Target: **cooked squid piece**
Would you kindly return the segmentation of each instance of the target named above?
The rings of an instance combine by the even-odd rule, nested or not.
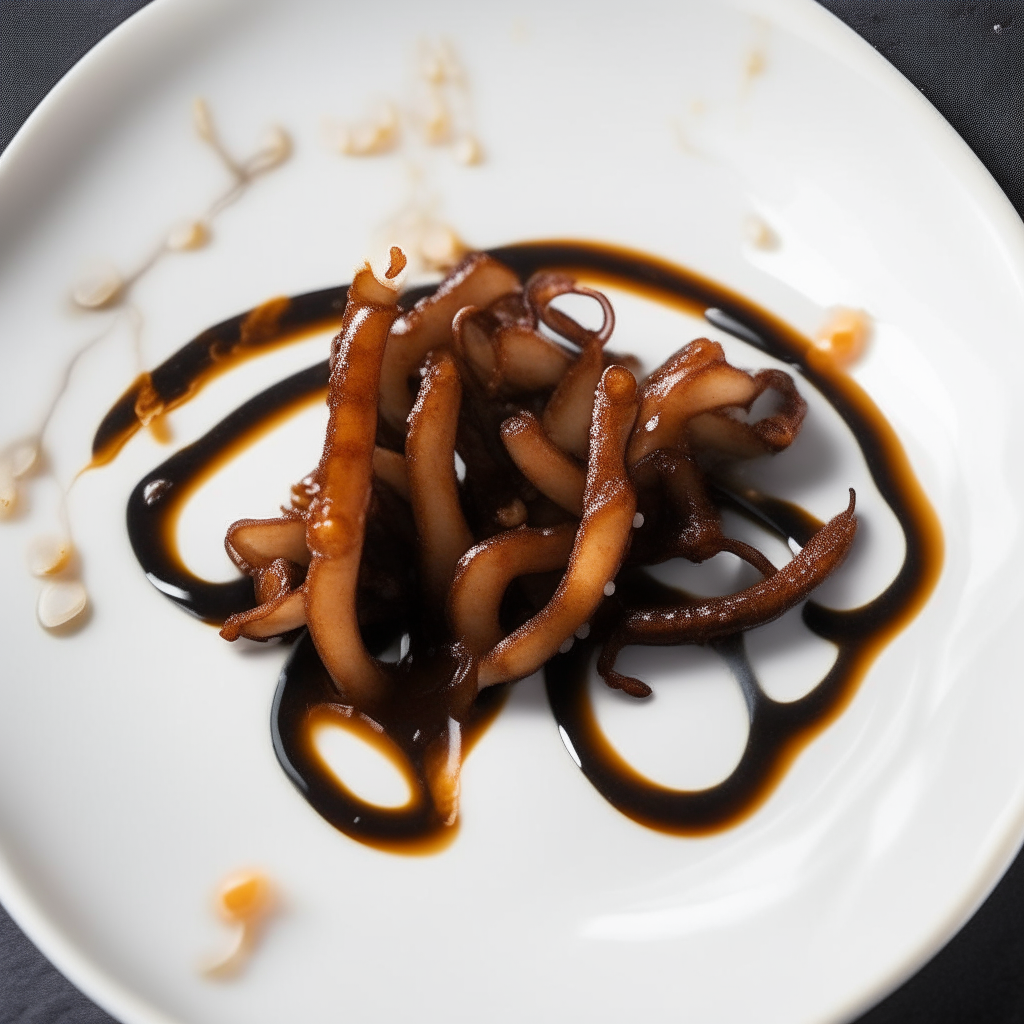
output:
[[[305,523],[298,517],[285,517],[265,520],[245,519],[235,522],[229,529],[225,539],[225,548],[232,561],[244,572],[250,573],[254,570],[268,567],[277,560],[282,558],[303,566],[308,564],[310,557],[306,542]]]
[[[436,608],[442,608],[458,561],[473,544],[473,537],[466,523],[461,507],[454,459],[456,434],[462,390],[458,369],[450,353],[441,353],[427,361],[416,402],[409,418],[409,427],[406,439],[406,461],[410,494],[418,536],[424,593]]]
[[[536,315],[521,292],[517,291],[500,297],[484,309],[469,305],[459,311],[452,323],[453,347],[461,363],[471,371],[490,396],[528,392],[555,387],[575,358],[575,353],[538,332]]]
[[[627,453],[627,463],[632,467],[653,451],[686,442],[689,434],[699,445],[720,450],[725,454],[746,457],[780,451],[794,439],[806,412],[806,405],[787,374],[777,370],[764,370],[753,376],[727,363],[721,344],[705,339],[697,339],[683,347],[652,374],[643,384],[638,426]],[[752,425],[738,419],[769,388],[778,391],[783,397],[783,408],[776,414]]]
[[[225,542],[232,560],[253,579],[258,604],[227,619],[221,636],[262,640],[306,626],[321,667],[308,644],[301,657],[315,666],[316,682],[290,692],[291,756],[305,764],[322,800],[334,801],[330,819],[357,838],[378,829],[438,829],[457,821],[462,764],[483,689],[527,677],[578,639],[593,644],[606,637],[598,667],[608,684],[642,697],[650,688],[614,668],[622,646],[706,643],[770,621],[807,597],[844,560],[856,533],[854,503],[819,530],[789,564],[779,569],[757,548],[723,534],[720,494],[706,473],[723,461],[774,454],[786,448],[799,432],[807,408],[791,377],[778,369],[749,373],[726,362],[722,346],[703,338],[683,346],[639,386],[624,357],[605,351],[616,320],[607,297],[562,272],[539,272],[522,285],[514,272],[483,253],[469,256],[426,298],[404,313],[397,300],[405,256],[395,247],[385,268],[361,267],[349,289],[342,327],[331,348],[327,432],[319,465],[293,489],[281,518],[233,523]],[[403,810],[371,808],[320,775],[304,753],[313,709],[329,707],[358,715],[387,736],[416,795]],[[629,586],[616,596],[616,579],[627,558],[632,585],[640,567],[679,557],[697,563],[728,551],[754,566],[764,578],[736,594],[673,607],[631,608]],[[582,296],[601,309],[601,327],[587,329],[555,304],[568,295]],[[385,663],[370,654],[394,643],[401,653],[397,663]],[[374,814],[374,827],[357,823]]]
[[[780,452],[789,446],[798,434],[808,407],[788,373],[774,369],[758,371],[753,378],[756,390],[754,401],[767,391],[775,392],[779,399],[777,410],[753,423],[746,422],[739,417],[740,409],[721,409],[705,412],[690,419],[687,425],[687,441],[694,450],[715,455],[720,459],[747,459]]]
[[[639,490],[659,487],[680,525],[651,549],[649,544],[645,555],[650,563],[680,557],[698,564],[722,552],[729,552],[746,561],[766,577],[776,573],[776,567],[766,556],[751,545],[724,535],[721,526],[721,514],[708,495],[701,470],[694,461],[677,450],[660,449],[644,457],[634,468],[632,476]]]
[[[583,469],[548,438],[540,423],[532,413],[525,411],[503,422],[501,429],[501,437],[510,456],[527,480],[543,494],[576,517],[581,517],[583,513],[586,477]]]
[[[855,492],[851,487],[848,507],[823,526],[788,564],[753,586],[730,596],[708,599],[675,608],[638,609],[628,612],[605,645],[598,660],[598,671],[610,687],[620,689],[634,696],[643,697],[651,693],[650,687],[638,679],[615,672],[614,665],[621,649],[632,644],[653,645],[703,644],[773,621],[808,597],[846,558],[856,535]]]
[[[511,270],[484,254],[474,253],[463,260],[430,296],[421,300],[408,312],[396,318],[380,372],[380,411],[383,418],[394,428],[402,430],[414,401],[408,382],[430,350],[450,344],[452,321],[459,310],[466,306],[485,306],[498,297],[520,289],[520,282]]]
[[[257,599],[260,603],[251,610],[229,616],[219,634],[226,640],[233,641],[242,636],[255,640],[264,640],[290,632],[301,627],[306,623],[303,591],[299,588],[301,573],[298,566],[284,558],[278,558],[268,566],[255,570],[254,579]]]
[[[509,530],[483,541],[469,550],[460,560],[448,598],[450,622],[455,636],[467,646],[474,656],[481,656],[502,641],[503,635],[499,620],[500,605],[510,583],[517,577],[560,569],[568,563],[576,536],[576,526],[568,525],[541,529],[522,528]]]
[[[625,448],[637,414],[635,377],[624,367],[613,366],[604,371],[594,398],[583,516],[578,529],[566,573],[550,601],[535,616],[489,651],[481,660],[478,679],[479,688],[523,678],[540,668],[578,628],[587,623],[611,588],[626,551],[636,512],[635,491],[627,476],[624,459]]]
[[[527,299],[539,318],[552,329],[580,346],[580,355],[567,369],[545,407],[542,420],[545,431],[554,443],[566,451],[581,458],[586,457],[595,391],[605,369],[604,346],[611,336],[615,323],[614,312],[606,296],[595,290],[579,284],[571,276],[554,273],[542,273],[534,276],[526,285]],[[596,331],[589,330],[551,304],[555,299],[568,293],[593,298],[600,306],[603,316],[602,326]]]
[[[405,265],[405,256],[394,246],[389,268],[378,279],[368,263],[357,272],[350,288],[330,377],[328,402],[330,414],[323,453],[317,470],[318,490],[309,505],[306,521],[306,541],[311,557],[304,586],[306,619],[315,648],[343,698],[362,707],[373,705],[387,687],[387,676],[380,663],[369,654],[360,635],[356,600],[359,569],[371,493],[382,359],[389,333],[400,312],[397,303],[399,276]]]

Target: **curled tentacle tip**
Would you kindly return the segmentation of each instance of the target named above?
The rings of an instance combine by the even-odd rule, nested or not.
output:
[[[637,387],[636,380],[632,373],[623,366],[612,365],[605,370],[602,377],[601,384],[605,392],[610,399],[617,402],[623,402],[632,401],[635,396]]]
[[[653,692],[652,688],[638,679],[616,673],[610,673],[606,681],[610,688],[617,689],[634,698],[641,699],[651,696]]]
[[[524,414],[520,413],[509,417],[502,422],[500,428],[500,434],[503,439],[514,437],[523,432],[526,428],[526,422]]]

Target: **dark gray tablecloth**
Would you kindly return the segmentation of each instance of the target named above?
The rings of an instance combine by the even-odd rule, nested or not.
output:
[[[819,0],[883,53],[944,115],[980,157],[1024,217],[1024,2],[966,2],[962,0]],[[1024,1024],[1024,858],[1022,854],[974,919],[918,974],[857,1024]],[[0,150],[4,147],[40,99],[73,63],[119,22],[145,4],[133,0],[0,0]],[[0,1024],[113,1024],[112,1019],[79,994],[37,951],[0,908]]]

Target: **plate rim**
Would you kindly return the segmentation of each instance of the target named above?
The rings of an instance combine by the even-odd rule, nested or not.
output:
[[[1024,295],[1024,221],[982,161],[930,101],[879,52],[818,0],[729,0],[735,9],[772,19],[807,42],[840,59],[856,73],[870,78],[914,117],[928,145],[936,150],[949,174],[965,188],[994,241],[1002,250]],[[31,164],[36,147],[71,96],[98,80],[142,39],[170,24],[186,28],[215,6],[206,0],[152,0],[105,35],[60,78],[29,115],[0,156],[0,209],[4,204],[8,182],[22,164]],[[0,845],[0,900],[12,919],[54,967],[94,1003],[125,1024],[182,1024],[130,990],[78,948],[23,886],[4,849]],[[1024,803],[1004,826],[1001,843],[947,922],[901,964],[897,964],[871,989],[845,1007],[835,1007],[834,1019],[855,1019],[906,982],[954,938],[990,895],[1024,845]],[[248,6],[238,0],[215,0],[221,11]]]

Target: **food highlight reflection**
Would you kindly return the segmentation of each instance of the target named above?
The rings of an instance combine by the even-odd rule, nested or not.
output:
[[[395,246],[380,266],[363,265],[350,285],[282,301],[256,346],[279,345],[342,312],[330,358],[265,390],[141,480],[128,502],[128,529],[135,553],[151,581],[179,606],[220,628],[224,639],[297,640],[282,674],[272,712],[272,737],[280,764],[302,794],[323,817],[357,841],[397,852],[425,852],[445,846],[457,831],[461,770],[467,754],[499,709],[506,686],[544,667],[550,703],[567,751],[607,801],[641,825],[690,836],[729,827],[759,807],[804,744],[843,709],[875,656],[921,607],[939,574],[943,548],[938,523],[891,428],[827,347],[816,347],[746,300],[698,276],[650,257],[595,244],[529,243],[467,256],[437,287],[401,290],[406,256]],[[638,384],[636,359],[608,348],[616,320],[602,282],[711,319],[801,373],[835,407],[859,444],[875,484],[906,535],[905,560],[886,590],[861,607],[838,612],[807,599],[856,545],[856,495],[837,487],[833,518],[824,523],[787,501],[744,487],[733,472],[739,462],[784,451],[799,433],[808,408],[792,373],[774,367],[750,373],[729,364],[718,342],[690,340]],[[643,700],[648,684],[615,668],[623,646],[701,644],[719,656],[742,690],[751,726],[743,755],[727,779],[704,789],[672,789],[640,775],[609,743],[597,722],[587,685],[594,667],[608,685]],[[321,459],[274,520],[241,520],[228,528],[225,547],[242,574],[235,582],[211,583],[189,573],[175,547],[176,518],[196,487],[241,448],[302,405],[327,395],[329,421]],[[803,626],[839,650],[820,683],[795,701],[777,702],[762,688],[745,650],[744,632],[802,606]],[[327,725],[373,735],[409,784],[411,797],[399,807],[364,800],[332,770],[314,738]],[[253,313],[213,327],[152,372],[149,383],[165,406],[190,397],[215,352],[234,358]],[[744,560],[761,579],[731,595],[703,598],[659,582],[646,568],[675,558],[701,564],[724,551]],[[131,391],[109,411],[93,443],[98,460],[117,450],[140,425]],[[724,533],[722,512],[746,518],[788,545],[793,558],[778,566],[758,548]],[[567,295],[589,302],[600,312],[600,326],[587,328],[559,308]],[[398,644],[397,662],[379,657]]]

